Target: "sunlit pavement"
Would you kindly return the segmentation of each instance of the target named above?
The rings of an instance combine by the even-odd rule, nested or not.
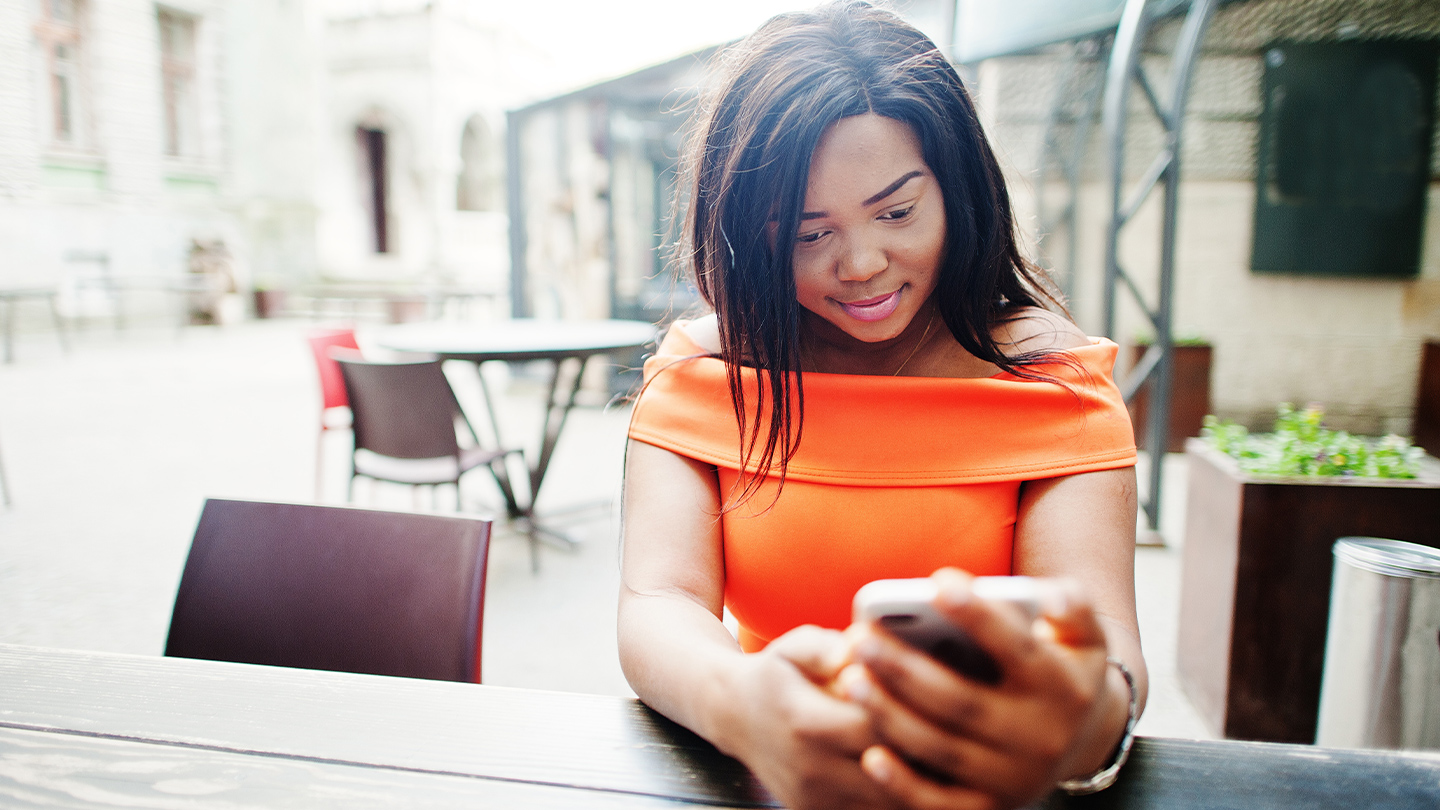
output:
[[[196,521],[206,497],[314,502],[319,398],[313,365],[302,336],[317,323],[285,319],[217,327],[132,327],[121,333],[100,324],[78,332],[67,355],[48,332],[18,335],[15,364],[0,365],[0,453],[10,485],[12,506],[0,509],[0,642],[154,655],[163,651],[171,605]],[[532,575],[527,539],[501,527],[492,543],[485,610],[483,677],[487,684],[631,696],[615,658],[615,606],[618,583],[618,503],[628,406],[603,407],[603,395],[570,415],[539,502],[539,511],[580,541],[575,551],[543,546],[540,572]],[[1184,462],[1174,456],[1168,460],[1163,532],[1172,547],[1137,550],[1137,586],[1142,632],[1152,679],[1150,704],[1138,730],[1147,735],[1210,737],[1174,682],[1179,571],[1179,528],[1183,523]],[[505,439],[530,451],[538,444],[543,390],[538,383],[489,365]],[[384,508],[454,510],[453,492],[445,488],[433,503],[428,492],[362,481],[357,485],[356,504]],[[325,438],[322,503],[344,503],[349,436],[334,432]],[[492,514],[501,501],[486,473],[477,470],[465,477],[465,511]],[[463,403],[474,409],[480,403],[473,367],[453,363],[447,370]]]

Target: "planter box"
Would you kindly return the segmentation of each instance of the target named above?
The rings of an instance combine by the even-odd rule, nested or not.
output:
[[[253,290],[253,300],[255,316],[260,319],[265,319],[277,317],[285,311],[287,295],[284,290],[277,289]]]
[[[1413,431],[1415,444],[1426,449],[1432,455],[1440,456],[1440,341],[1427,341],[1423,346]]]
[[[1440,462],[1427,456],[1420,480],[1256,478],[1245,475],[1231,458],[1192,438],[1186,445],[1189,481],[1178,638],[1178,673],[1183,689],[1212,729],[1228,738],[1309,744],[1314,741],[1328,619],[1334,541],[1346,535],[1377,536],[1440,547]]]
[[[1204,417],[1211,412],[1210,395],[1210,379],[1213,356],[1213,346],[1187,344],[1174,346],[1173,367],[1167,445],[1166,452],[1182,452],[1186,439],[1200,435]],[[1137,446],[1145,447],[1149,397],[1151,385],[1147,384],[1138,391],[1129,406]],[[1132,347],[1132,364],[1137,363],[1150,346],[1142,344]]]

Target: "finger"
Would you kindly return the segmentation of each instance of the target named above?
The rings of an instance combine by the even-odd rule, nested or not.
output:
[[[963,785],[945,785],[923,777],[893,752],[878,744],[867,749],[860,758],[861,768],[887,792],[899,799],[905,806],[919,810],[991,810],[999,805],[994,798],[983,792]]]
[[[841,632],[810,625],[804,625],[786,633],[773,641],[767,649],[787,660],[814,682],[821,685],[830,683],[848,661],[850,654],[851,644]]]
[[[932,722],[953,733],[989,737],[980,731],[993,724],[993,714],[999,704],[995,690],[963,677],[921,652],[883,632],[873,631],[856,643],[856,658],[868,675],[890,696],[914,710]]]
[[[1054,641],[1072,647],[1105,647],[1107,642],[1104,631],[1087,591],[1077,581],[1067,578],[1042,580],[1049,593],[1049,598],[1042,600],[1042,615]]]
[[[788,692],[788,698],[776,705],[777,719],[783,728],[789,729],[809,747],[831,751],[840,756],[855,758],[875,740],[868,713],[864,708],[853,702],[839,697],[825,686],[815,684],[801,678],[805,674],[797,669],[789,683],[777,682],[771,684],[772,689]]]
[[[1034,634],[1031,621],[1015,606],[978,598],[973,591],[971,577],[954,569],[941,569],[932,576],[938,588],[934,606],[939,613],[966,631],[977,645],[992,657],[998,665],[1003,678],[1008,671],[1025,666],[1036,653],[1039,643]]]
[[[864,667],[856,665],[845,669],[840,678],[850,699],[864,707],[869,715],[872,728],[879,740],[924,775],[936,781],[968,785],[993,791],[1002,785],[996,778],[1010,778],[1015,765],[1004,754],[975,739],[948,733],[888,695],[866,676]]]

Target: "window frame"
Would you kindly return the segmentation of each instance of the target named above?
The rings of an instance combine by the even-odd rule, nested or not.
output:
[[[202,20],[199,16],[169,7],[156,5],[157,43],[161,88],[161,153],[171,159],[199,159],[202,155],[200,125],[200,82],[199,57]],[[180,53],[173,47],[174,39],[170,33],[181,28],[188,28],[185,53]]]
[[[46,145],[53,148],[81,150],[87,146],[88,108],[88,92],[84,74],[85,36],[84,25],[88,10],[87,0],[69,0],[72,9],[70,21],[55,17],[54,0],[38,0],[38,14],[32,30],[41,51],[45,105],[42,118],[43,136]],[[72,52],[67,60],[58,51],[63,47]]]

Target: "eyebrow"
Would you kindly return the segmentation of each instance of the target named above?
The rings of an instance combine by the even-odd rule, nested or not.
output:
[[[884,199],[897,191],[912,179],[923,175],[923,172],[916,170],[906,174],[896,180],[879,192],[863,201],[861,207],[868,207]],[[800,217],[801,221],[819,218],[826,216],[825,212],[803,212]]]

